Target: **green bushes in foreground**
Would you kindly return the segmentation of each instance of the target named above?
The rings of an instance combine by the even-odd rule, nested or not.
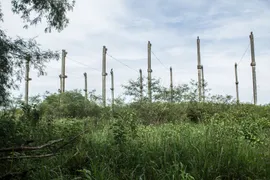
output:
[[[28,172],[24,174],[25,179],[126,179],[270,179],[270,142],[269,138],[270,132],[269,107],[265,106],[261,107],[257,106],[245,105],[238,106],[234,105],[203,104],[171,104],[153,103],[152,105],[148,104],[139,105],[134,104],[126,107],[116,108],[114,118],[105,110],[101,114],[97,124],[97,118],[71,119],[54,119],[50,124],[46,123],[46,119],[36,124],[26,123],[18,120],[10,121],[1,120],[1,136],[6,133],[13,133],[10,135],[1,137],[3,143],[1,147],[14,146],[14,139],[19,140],[16,145],[20,145],[29,139],[33,140],[32,146],[37,146],[56,139],[63,138],[63,142],[59,142],[51,147],[40,150],[37,154],[44,154],[56,151],[54,156],[43,158],[34,158],[1,160],[0,176],[7,175],[17,172]],[[14,157],[35,155],[34,152],[13,153]],[[12,155],[2,153],[0,158]],[[8,132],[9,127],[13,128],[13,132]],[[66,145],[58,151],[57,148]],[[194,121],[197,117],[201,121]],[[194,111],[195,115],[191,116]]]

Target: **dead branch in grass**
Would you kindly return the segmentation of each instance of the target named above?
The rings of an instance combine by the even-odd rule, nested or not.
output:
[[[17,152],[24,151],[29,151],[42,149],[46,147],[50,146],[56,143],[63,141],[63,139],[57,139],[59,140],[54,140],[42,145],[34,147],[25,146],[15,147],[6,148],[0,149],[0,152],[15,152],[13,151]]]
[[[55,156],[58,151],[82,135],[86,132],[90,130],[88,129],[78,134],[72,138],[67,142],[63,144],[59,147],[52,152],[54,153],[38,155],[33,155],[17,156],[13,156],[1,157],[0,160],[4,160],[19,159],[37,158],[43,158],[48,157]],[[42,149],[46,147],[48,147],[56,143],[63,141],[63,139],[57,139],[59,140],[54,140],[47,143],[46,144],[34,147],[25,147],[27,146],[16,147],[6,148],[0,149],[0,152],[12,152],[29,151],[33,150],[31,151]]]
[[[37,158],[42,158],[49,157],[57,155],[53,153],[50,154],[36,155],[22,156],[9,156],[0,158],[0,160],[4,160],[17,159],[22,159]]]

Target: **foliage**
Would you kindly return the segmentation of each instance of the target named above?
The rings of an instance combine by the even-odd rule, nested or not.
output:
[[[17,88],[15,81],[22,80],[25,67],[25,60],[31,57],[30,62],[33,67],[39,71],[39,75],[44,75],[44,69],[45,65],[44,64],[48,62],[52,59],[59,59],[59,54],[50,50],[46,51],[41,51],[37,42],[33,39],[26,41],[20,38],[13,40],[10,37],[9,39],[1,29],[0,32],[0,66],[1,64],[0,79],[1,83],[0,88],[0,106],[5,102],[8,95],[8,90],[12,88]]]
[[[257,106],[246,104],[239,105],[227,103],[201,103],[193,101],[178,103],[164,103],[160,102],[150,103],[135,102],[125,106],[116,106],[113,118],[107,108],[99,110],[101,114],[88,118],[74,118],[62,119],[54,118],[50,124],[41,121],[34,126],[26,121],[19,120],[9,111],[2,113],[0,124],[0,132],[1,147],[7,147],[25,144],[30,140],[34,141],[30,146],[35,146],[54,139],[64,138],[68,141],[86,129],[90,130],[72,143],[66,146],[57,156],[40,159],[13,160],[11,169],[9,161],[3,162],[0,169],[2,174],[17,171],[21,172],[28,171],[26,178],[31,179],[160,179],[269,179],[270,175],[267,169],[270,157],[269,151],[270,147],[269,137],[270,133],[270,106]],[[71,94],[78,99],[82,99],[79,91],[68,92],[65,98],[69,101],[75,101],[70,98]],[[42,103],[52,101],[57,95],[49,94]],[[99,115],[99,125],[94,122]],[[192,112],[196,112],[194,117],[190,116]]]
[[[89,94],[90,100],[92,102],[94,102],[99,105],[102,105],[103,101],[102,103],[102,96],[100,95],[96,95],[96,90],[95,89],[89,92],[90,96]]]
[[[80,118],[88,116],[97,116],[97,118],[100,114],[100,109],[96,104],[85,99],[85,98],[79,90],[75,90],[71,91],[66,91],[65,93],[59,94],[52,94],[46,97],[42,103],[40,105],[41,112],[42,116],[46,119],[65,118]]]
[[[133,97],[133,100],[138,101],[140,100],[140,78],[137,78],[137,80],[129,80],[127,85],[122,85],[122,86],[125,90],[124,95]],[[160,93],[161,89],[160,83],[160,79],[158,79],[152,78],[151,83],[152,94],[154,98],[156,94]],[[147,94],[148,93],[147,86],[148,83],[146,81],[147,78],[146,77],[142,77],[142,84],[143,90],[142,88],[143,96],[143,100],[147,100],[148,99]]]
[[[117,98],[116,96],[114,103],[116,106],[120,106],[121,107],[125,106],[125,97],[119,96]]]
[[[179,84],[173,87],[172,92],[171,89],[167,87],[163,87],[160,83],[160,79],[157,79],[159,80],[153,78],[152,81],[152,93],[153,101],[156,102],[171,102],[172,99],[172,101],[177,103],[181,102],[194,101],[198,101],[198,96],[197,91],[198,83],[193,80],[192,80],[187,84]],[[129,80],[127,84],[128,85],[122,85],[122,86],[125,90],[124,95],[133,97],[133,101],[139,101],[140,99],[140,80],[139,78],[136,80]],[[145,101],[148,99],[147,90],[147,83],[145,82],[146,78],[147,77],[143,77],[143,101]],[[206,95],[206,100],[207,98],[209,102],[215,100],[219,102],[222,100],[227,99],[222,96],[214,96],[209,98],[207,97],[211,95],[210,94]],[[210,89],[207,88],[207,84],[205,81],[205,93],[209,93]]]
[[[226,96],[218,95],[214,95],[210,97],[209,96],[209,101],[213,103],[217,103],[230,104],[236,103],[235,99],[232,99],[234,98],[230,95],[224,95]]]
[[[166,122],[170,122],[183,121],[185,118],[185,110],[186,108],[184,104],[178,105],[180,104],[163,103],[159,102],[149,103],[141,103],[135,102],[130,105],[130,107],[134,109],[137,115],[140,120],[140,122],[146,125],[153,124],[161,124]]]
[[[45,30],[47,33],[47,31],[51,32],[51,29],[54,28],[59,31],[63,30],[67,25],[69,22],[69,20],[66,15],[66,12],[69,11],[73,10],[74,4],[75,6],[75,1],[73,0],[70,3],[70,0],[53,1],[49,0],[34,0],[36,1],[28,0],[29,1],[23,0],[13,0],[11,1],[12,5],[12,11],[17,14],[22,14],[21,17],[24,21],[24,23],[29,23],[23,26],[27,28],[30,25],[35,25],[41,22],[43,17],[45,17],[47,21],[47,26]],[[34,18],[30,18],[32,14],[36,14]]]
[[[114,140],[117,145],[121,145],[126,143],[127,139],[125,138],[131,137],[129,138],[133,139],[137,137],[137,127],[139,123],[136,112],[132,109],[127,108],[125,109],[121,109],[116,112],[115,113],[114,117],[117,117],[113,123],[111,128],[113,134]]]
[[[45,150],[55,153],[52,157],[32,159],[15,159],[19,156],[34,156],[33,152],[14,152],[4,153],[0,151],[0,173],[7,175],[11,172],[28,172],[24,175],[26,179],[133,179],[263,179],[269,179],[270,175],[268,171],[270,155],[269,151],[270,145],[269,137],[270,133],[270,105],[256,106],[249,104],[236,104],[230,95],[223,96],[207,94],[205,102],[198,102],[197,85],[195,81],[174,87],[174,102],[169,102],[169,89],[161,86],[157,80],[155,85],[154,102],[150,104],[145,96],[142,102],[136,98],[138,91],[135,81],[131,81],[131,85],[126,85],[126,93],[135,97],[134,102],[127,104],[121,96],[117,97],[113,112],[110,106],[104,108],[98,105],[102,105],[100,96],[95,94],[95,90],[90,92],[90,101],[85,99],[80,90],[68,91],[61,94],[53,94],[47,93],[43,96],[44,100],[39,95],[30,98],[29,105],[25,106],[22,101],[9,102],[12,107],[3,109],[0,114],[0,147],[36,146],[60,138],[65,140],[63,148],[55,154],[57,147],[53,146]],[[3,158],[14,156],[12,160],[3,161]]]
[[[51,60],[59,60],[59,52],[50,50],[45,51],[40,49],[40,46],[33,38],[28,40],[18,37],[15,39],[8,37],[4,31],[0,29],[0,95],[0,106],[6,105],[5,103],[10,95],[9,92],[10,89],[18,88],[16,82],[17,81],[22,79],[24,72],[24,64],[26,60],[30,60],[30,64],[39,71],[39,75],[44,75],[45,64]],[[13,13],[22,14],[21,18],[30,25],[35,25],[40,22],[44,17],[47,21],[48,26],[44,31],[51,30],[52,27],[60,31],[67,26],[68,22],[66,15],[66,11],[71,11],[74,5],[74,1],[71,3],[66,0],[61,1],[41,0],[34,0],[36,1],[28,0],[11,0]],[[3,21],[3,15],[0,2],[0,21]],[[35,13],[38,15],[31,20],[31,15]]]

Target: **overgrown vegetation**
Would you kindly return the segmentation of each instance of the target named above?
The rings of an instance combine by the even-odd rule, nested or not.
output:
[[[59,58],[59,54],[50,50],[42,51],[34,38],[26,41],[22,38],[14,39],[8,37],[4,31],[0,29],[0,139],[0,179],[25,179],[29,180],[74,179],[182,179],[270,179],[270,105],[256,106],[248,104],[241,104],[237,105],[231,96],[210,95],[210,90],[206,89],[207,94],[205,103],[198,102],[197,85],[193,80],[188,84],[178,85],[173,88],[173,96],[170,95],[170,89],[160,86],[159,80],[153,78],[153,104],[147,102],[145,77],[143,83],[143,94],[141,99],[139,80],[135,81],[131,80],[127,85],[123,86],[125,90],[124,95],[132,97],[132,102],[127,104],[121,96],[115,100],[114,112],[108,107],[104,108],[100,107],[100,96],[95,94],[94,90],[90,92],[90,100],[86,100],[78,90],[70,91],[60,94],[53,94],[47,93],[43,96],[32,97],[26,106],[23,101],[9,98],[9,90],[16,87],[16,81],[22,78],[24,62],[28,58],[42,76],[45,72],[45,63]],[[63,0],[59,1],[43,0],[11,0],[13,13],[21,14],[26,26],[39,24],[44,17],[47,21],[46,33],[53,28],[61,32],[69,22],[65,12],[72,10],[75,1]],[[4,19],[0,4],[0,22]],[[171,97],[173,97],[173,103],[169,103]]]
[[[230,97],[216,96],[207,97],[208,101],[204,103],[197,102],[194,98],[195,94],[191,91],[188,100],[188,91],[184,92],[187,99],[173,103],[157,100],[151,104],[146,101],[136,100],[128,104],[120,101],[116,104],[114,114],[109,108],[102,108],[98,103],[98,97],[93,92],[90,100],[85,100],[80,91],[76,90],[60,94],[46,94],[43,101],[40,96],[32,97],[29,106],[17,106],[23,103],[13,103],[14,106],[2,111],[0,123],[0,147],[0,159],[1,163],[0,172],[2,179],[10,177],[21,179],[164,179],[269,179],[270,155],[270,142],[269,138],[270,132],[270,105],[256,106],[249,104],[243,104],[237,105]],[[192,85],[185,85],[186,89],[192,89]]]
[[[38,75],[45,75],[45,64],[53,60],[59,60],[59,52],[50,50],[42,50],[40,46],[35,39],[35,37],[29,39],[25,39],[19,36],[15,39],[8,36],[6,32],[2,29],[1,22],[5,21],[5,17],[2,11],[2,2],[0,2],[0,106],[6,105],[10,95],[9,90],[18,88],[17,81],[21,81],[24,76],[23,76],[25,68],[25,61],[29,60],[32,67],[38,70]],[[52,29],[57,29],[55,30],[61,31],[68,25],[69,21],[66,15],[67,12],[72,10],[74,6],[75,1],[65,0],[58,1],[46,0],[10,0],[11,5],[13,9],[11,9],[14,14],[21,15],[21,19],[23,20],[24,26],[26,28],[30,26],[38,24],[45,20],[47,25],[45,32],[51,32]]]

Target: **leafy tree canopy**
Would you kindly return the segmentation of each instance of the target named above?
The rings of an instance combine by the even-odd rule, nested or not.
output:
[[[128,81],[127,85],[122,85],[125,91],[124,90],[124,95],[131,96],[136,101],[140,99],[140,78],[135,79],[137,80],[132,80],[132,79]],[[161,79],[158,79],[152,78],[151,85],[153,98],[155,98],[155,95],[159,93],[161,91],[160,80]],[[144,100],[146,100],[148,98],[147,93],[148,92],[147,87],[147,79],[148,78],[144,77],[142,79],[142,84],[143,90],[142,88],[143,96]]]
[[[160,80],[158,79],[152,78],[152,90],[153,100],[157,102],[157,101],[162,102],[170,102],[172,97],[173,102],[199,101],[198,92],[198,84],[196,81],[192,80],[187,84],[179,84],[173,87],[172,92],[170,88],[171,87],[165,87],[160,84]],[[127,84],[128,85],[121,85],[124,89],[124,95],[129,96],[135,101],[139,101],[140,99],[140,79],[138,78],[135,80],[129,80]],[[205,101],[209,102],[218,103],[234,103],[234,99],[229,95],[224,96],[220,95],[211,95],[210,93],[211,89],[208,88],[208,84],[205,82],[204,86],[205,88]],[[147,100],[148,99],[147,88],[147,78],[143,77],[142,81],[143,91],[143,100]]]
[[[181,101],[190,99],[192,95],[196,96],[194,91],[196,91],[196,84],[191,84],[194,82],[192,81],[190,86],[187,84],[179,85],[174,87],[173,90],[173,101],[176,102],[181,102]],[[155,101],[169,102],[171,99],[171,92],[170,88],[164,87],[160,84],[160,79],[158,79],[152,78],[152,85],[151,83],[153,99]],[[140,80],[139,78],[136,80],[129,80],[127,85],[123,85],[121,86],[125,89],[124,94],[125,95],[130,96],[132,97],[134,101],[138,101],[140,98]],[[147,78],[143,76],[142,82],[143,90],[142,88],[143,95],[143,99],[146,100],[148,99],[147,88]]]
[[[39,45],[33,38],[26,40],[20,37],[14,39],[9,37],[2,29],[0,23],[0,106],[4,105],[8,98],[9,94],[9,90],[17,88],[16,81],[21,80],[23,76],[25,60],[28,59],[33,67],[39,71],[39,75],[45,75],[45,64],[51,60],[59,60],[59,52],[50,50],[41,50]],[[51,32],[52,29],[55,29],[60,32],[68,25],[69,21],[66,14],[67,12],[72,10],[75,4],[75,1],[65,0],[11,0],[12,10],[15,14],[22,15],[20,16],[24,23],[24,28],[27,28],[32,25],[36,25],[41,22],[44,18],[47,22],[47,27],[45,28],[45,32]],[[4,22],[4,15],[2,11],[1,1],[0,3],[0,22]]]
[[[75,0],[69,1],[71,0],[13,0],[11,1],[12,5],[12,11],[17,14],[21,14],[21,18],[24,20],[25,24],[24,28],[26,28],[30,25],[35,25],[41,22],[44,17],[47,21],[47,26],[45,30],[45,32],[51,32],[52,27],[53,28],[59,31],[63,30],[68,25],[69,21],[69,20],[66,15],[66,11],[72,11],[75,4]],[[34,14],[36,15],[32,18],[30,16]]]
[[[74,118],[77,117],[81,118],[87,116],[97,116],[99,112],[99,108],[97,104],[95,102],[87,100],[85,98],[80,90],[75,89],[71,91],[67,91],[61,94],[56,94],[56,93],[48,95],[39,105],[41,112],[42,116],[45,118],[52,119],[62,117],[60,118],[66,117],[66,118],[70,117]]]

